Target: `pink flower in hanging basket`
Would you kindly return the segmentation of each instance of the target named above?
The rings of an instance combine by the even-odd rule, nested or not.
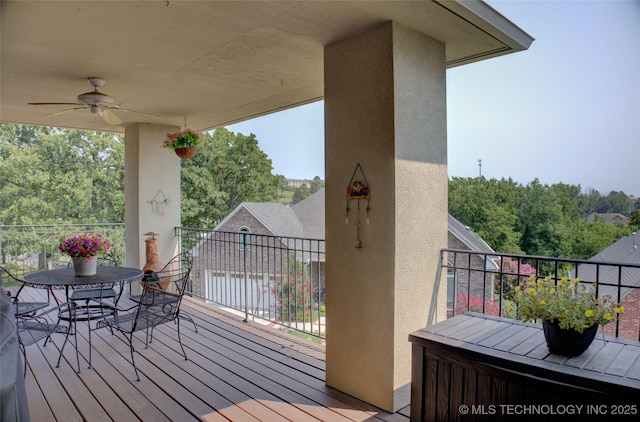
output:
[[[166,135],[166,139],[163,144],[163,147],[175,150],[179,148],[194,147],[200,145],[202,138],[202,134],[191,129],[185,129],[185,130],[168,134]]]

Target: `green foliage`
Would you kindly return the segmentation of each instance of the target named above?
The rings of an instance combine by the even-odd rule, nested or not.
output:
[[[588,215],[595,212],[600,213],[619,213],[628,216],[634,211],[634,202],[626,195],[621,191],[613,191],[603,197],[597,190],[589,189],[586,194],[578,196],[579,208],[584,211],[584,215]]]
[[[596,324],[605,325],[616,320],[624,311],[624,307],[617,304],[608,296],[596,298],[592,289],[584,285],[579,285],[579,279],[563,279],[556,281],[548,277],[544,279],[537,279],[532,275],[527,281],[515,287],[515,303],[517,307],[518,316],[524,321],[533,321],[544,319],[550,321],[557,320],[561,329],[571,329],[581,332],[586,328]]]
[[[320,177],[319,176],[315,176],[309,187],[310,193],[312,194],[318,191],[324,187],[324,185]]]
[[[563,211],[563,205],[555,191],[544,186],[536,179],[521,191],[517,228],[522,233],[521,248],[531,255],[558,256],[568,256],[564,241],[566,237],[565,215]]]
[[[640,230],[640,208],[634,211],[631,215],[630,220],[630,228],[634,231]]]
[[[303,183],[300,187],[295,190],[292,199],[292,203],[295,204],[300,202],[305,199],[311,195],[311,191],[307,185]]]
[[[601,220],[592,221],[580,220],[571,231],[570,242],[570,248],[574,256],[583,257],[592,257],[618,240],[630,233],[630,229],[619,223],[608,223]]]
[[[294,250],[289,253],[289,270],[284,278],[277,279],[272,291],[277,303],[276,307],[278,315],[278,319],[282,321],[297,321],[299,322],[315,320],[319,315],[316,309],[312,305],[313,301],[312,296],[317,295],[317,292],[312,292],[311,280],[304,264],[296,258]]]
[[[258,146],[257,140],[253,134],[246,136],[240,133],[236,134],[223,128],[203,135],[203,142],[197,154],[191,159],[182,161],[181,187],[182,191],[182,225],[188,227],[214,227],[216,223],[225,217],[242,202],[267,202],[277,200],[284,177],[272,174],[272,162]]]
[[[507,253],[523,253],[520,247],[521,233],[516,231],[518,198],[517,186],[513,181],[503,179],[499,181],[492,179],[488,180],[484,178],[453,178],[449,183],[449,213],[466,225],[472,227],[474,231],[496,250]]]
[[[291,203],[295,204],[300,202],[310,196],[324,187],[324,183],[322,181],[319,176],[315,176],[308,186],[304,183],[294,191],[291,199]]]
[[[5,225],[124,222],[124,141],[119,135],[113,134],[20,125],[4,124],[0,126],[0,222]],[[277,200],[280,186],[284,184],[284,176],[271,175],[272,163],[260,148],[254,135],[235,134],[225,129],[203,135],[202,145],[194,158],[182,161],[182,205],[183,225],[193,227],[212,227],[242,202],[261,202]]]
[[[85,223],[119,221],[124,220],[124,142],[118,135],[114,134],[8,124],[1,124],[0,129],[0,222],[5,225],[70,223],[79,222]]]
[[[590,222],[585,218],[596,209],[614,210],[633,209],[633,199],[616,191],[604,197],[594,190],[583,195],[580,186],[561,184],[543,185],[536,179],[526,186],[519,185],[510,179],[495,180],[480,178],[452,178],[449,182],[449,213],[471,228],[497,252],[578,258],[590,258],[606,247],[640,227],[640,215],[631,221],[630,228],[621,224],[607,223],[601,220]]]
[[[163,147],[175,150],[179,148],[195,147],[200,145],[202,136],[199,132],[196,132],[190,129],[185,129],[185,130],[172,133],[166,135],[166,138],[163,144]]]

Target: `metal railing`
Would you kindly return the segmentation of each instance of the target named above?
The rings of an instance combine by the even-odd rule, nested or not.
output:
[[[274,236],[261,234],[217,231],[181,227],[176,229],[182,251],[189,251],[195,256],[189,294],[245,314],[245,321],[256,318],[317,337],[324,337],[324,293],[325,289],[324,274],[325,253],[324,240]]]
[[[70,224],[48,225],[0,225],[0,262],[8,269],[18,277],[34,272],[42,270],[67,266],[70,260],[68,256],[61,254],[57,247],[63,240],[75,235],[85,233],[93,235],[99,235],[113,243],[114,247],[111,252],[119,263],[124,263],[126,255],[124,231],[124,223],[109,223],[107,224]]]
[[[538,278],[550,277],[555,280],[577,278],[583,283],[594,286],[596,297],[608,296],[625,307],[625,312],[615,324],[609,324],[604,327],[606,334],[629,339],[640,340],[640,265],[601,261],[496,253],[489,254],[452,249],[442,249],[441,254],[441,269],[447,272],[447,315],[451,316],[470,311],[513,318],[517,318],[517,308],[513,306],[513,290],[515,286],[522,283],[532,275]]]
[[[258,318],[270,323],[323,338],[325,334],[325,241],[321,240],[177,227],[176,232],[182,251],[191,251],[194,256],[194,264],[188,293],[193,296],[243,313],[246,320]],[[511,298],[513,287],[533,274],[537,277],[577,278],[586,283],[595,283],[597,296],[608,295],[625,306],[625,311],[618,322],[605,326],[607,334],[640,340],[640,265],[611,262],[512,254],[471,252],[466,250],[442,249],[440,258],[442,271],[446,271],[448,283],[447,310],[448,316],[471,311],[517,318],[517,311],[513,310]],[[62,240],[79,233],[99,234],[114,243],[114,251],[118,262],[125,262],[124,223],[98,224],[0,226],[0,263],[18,276],[45,269],[66,266],[70,259],[58,251],[57,246]]]

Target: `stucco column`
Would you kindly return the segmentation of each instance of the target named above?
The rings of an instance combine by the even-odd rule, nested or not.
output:
[[[125,232],[127,247],[126,265],[142,269],[145,263],[145,233],[154,232],[159,234],[158,239],[160,259],[165,263],[177,253],[177,241],[173,228],[180,225],[180,160],[173,151],[162,147],[166,134],[181,129],[177,127],[140,123],[125,128]],[[171,201],[164,207],[156,207],[151,202],[161,190],[161,194]]]
[[[411,352],[408,333],[425,326],[434,295],[437,299],[436,319],[444,320],[446,311],[446,283],[438,280],[439,251],[447,245],[447,182],[445,49],[444,44],[388,21],[378,27],[325,47],[326,227],[327,384],[389,411],[395,411],[409,403]],[[349,224],[345,224],[346,190],[357,162],[361,164],[371,190],[369,224],[361,213],[360,230],[361,249],[355,249],[357,202],[351,202]]]

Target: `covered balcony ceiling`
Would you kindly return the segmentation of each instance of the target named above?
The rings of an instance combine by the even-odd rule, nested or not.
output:
[[[533,39],[482,1],[158,1],[2,1],[1,6],[1,40],[0,121],[123,133],[125,125],[137,122],[183,126],[206,130],[322,99],[323,95],[323,46],[391,20],[445,43],[447,65],[451,67],[525,49]],[[87,82],[87,77],[101,77],[107,82],[98,90],[112,97],[115,105],[127,110],[141,112],[114,111],[110,124],[86,107],[67,112],[73,105],[29,105],[33,102],[75,103],[79,94],[94,90]]]

